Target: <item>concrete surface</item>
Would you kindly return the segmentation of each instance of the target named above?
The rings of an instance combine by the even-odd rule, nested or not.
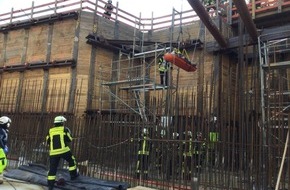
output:
[[[0,179],[3,179],[4,183],[2,184],[0,184],[0,189],[3,190],[47,190],[47,187],[42,186],[38,185],[30,184],[29,182],[21,181],[4,177],[4,179],[1,175]]]
[[[137,187],[128,188],[128,190],[157,190],[155,189],[154,189],[146,187],[140,186],[135,186]]]

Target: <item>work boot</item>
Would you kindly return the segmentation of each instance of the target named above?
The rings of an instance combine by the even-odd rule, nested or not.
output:
[[[77,172],[76,174],[71,176],[71,180],[74,180],[78,178],[79,177],[79,173]]]

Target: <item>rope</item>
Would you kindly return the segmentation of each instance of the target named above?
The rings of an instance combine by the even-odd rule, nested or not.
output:
[[[189,60],[193,63],[195,62],[193,62],[195,55],[197,44],[197,40],[195,43],[194,50],[192,54],[191,60]],[[200,30],[202,29],[199,29],[198,33],[197,37],[198,35],[198,39],[200,35]]]

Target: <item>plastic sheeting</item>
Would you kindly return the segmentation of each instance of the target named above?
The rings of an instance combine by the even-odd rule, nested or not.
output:
[[[70,178],[68,170],[59,169],[57,173],[57,177],[56,181],[62,178],[66,181],[64,185],[55,185],[56,189],[73,190],[78,190],[82,189],[87,190],[125,190],[129,188],[129,184],[124,182],[111,181],[103,180],[98,179],[84,176],[80,176],[76,179],[72,181]],[[21,165],[18,169],[14,169],[10,170],[3,175],[6,177],[11,178],[19,180],[26,181],[31,183],[40,185],[47,186],[47,170],[45,166],[36,164],[31,164],[27,165]]]

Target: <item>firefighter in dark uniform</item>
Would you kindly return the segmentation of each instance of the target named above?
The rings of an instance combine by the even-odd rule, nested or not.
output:
[[[73,156],[69,146],[68,145],[72,140],[72,138],[70,130],[66,127],[64,127],[64,122],[66,122],[66,118],[62,116],[57,116],[54,120],[54,125],[51,129],[50,127],[49,133],[46,138],[47,144],[49,145],[49,149],[50,167],[47,178],[49,190],[52,190],[56,179],[57,168],[59,163],[60,159],[62,159],[66,160],[69,164],[69,169],[71,180],[77,179],[78,175],[76,161],[74,156]]]
[[[0,119],[0,174],[2,174],[5,169],[7,165],[7,159],[6,155],[8,151],[7,143],[8,139],[8,135],[9,129],[11,123],[11,119],[10,118],[6,116],[2,116]],[[2,178],[1,180],[0,178],[0,184],[4,183],[3,182]]]
[[[183,161],[182,165],[183,165],[182,171],[184,178],[184,179],[188,180],[192,179],[191,178],[192,169],[191,171],[193,152],[193,145],[192,132],[190,131],[186,131],[185,134],[185,141],[183,143]]]
[[[141,135],[141,139],[139,140],[138,157],[136,168],[136,177],[139,178],[142,176],[144,179],[148,179],[149,158],[150,148],[149,136],[149,132],[147,128],[144,128],[142,131]]]
[[[210,127],[209,138],[207,147],[208,149],[209,159],[209,163],[213,166],[215,165],[216,159],[218,155],[217,154],[217,146],[219,139],[219,132],[217,130],[217,117],[215,116],[214,115],[210,123]]]
[[[156,137],[157,139],[160,138],[161,142],[155,143],[156,144],[155,147],[155,158],[156,156],[155,164],[156,162],[155,166],[159,173],[160,174],[162,174],[162,169],[163,169],[162,165],[163,161],[163,153],[165,152],[162,152],[163,150],[164,145],[162,141],[163,139],[164,141],[166,133],[165,129],[161,129],[160,131],[160,135],[158,136],[157,134]]]
[[[172,145],[170,153],[170,167],[169,172],[170,170],[170,175],[174,180],[178,178],[178,177],[181,172],[181,163],[180,163],[182,155],[181,156],[182,152],[180,152],[179,135],[179,133],[177,132],[173,132],[172,136],[173,142],[172,140]]]
[[[197,171],[200,171],[202,164],[205,158],[206,145],[205,140],[204,140],[201,132],[198,132],[196,136],[196,138],[194,144],[194,149],[193,154],[194,160],[193,158],[195,169],[196,167]]]

